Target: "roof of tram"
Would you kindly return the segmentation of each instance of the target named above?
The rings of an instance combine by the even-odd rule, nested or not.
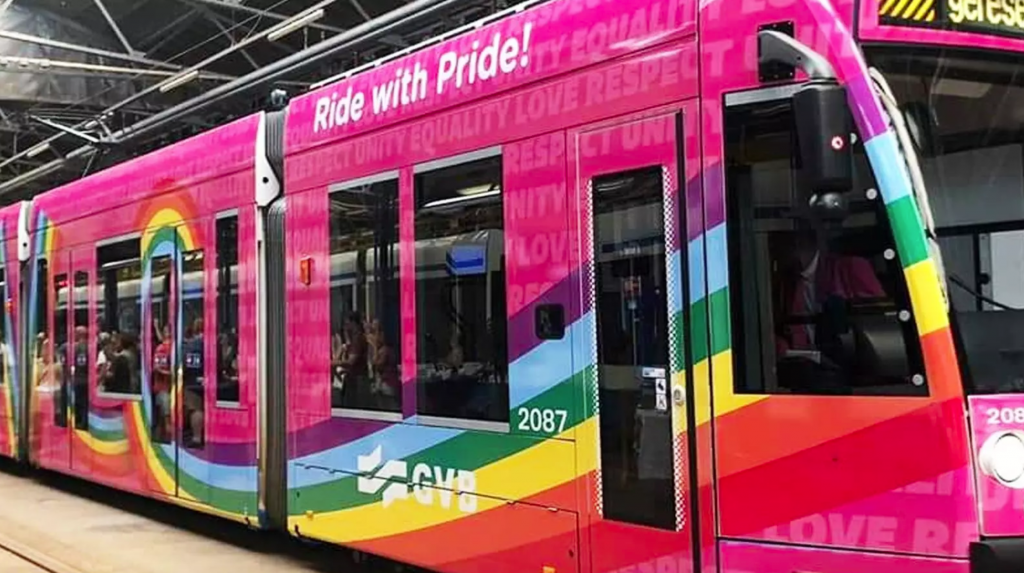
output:
[[[27,179],[0,197],[0,204],[11,203],[263,108],[271,89],[280,88],[293,95],[306,91],[310,85],[506,9],[526,0],[464,0],[435,3],[438,9],[407,14],[414,0],[0,0],[0,184]],[[120,145],[103,145],[87,162],[61,160],[69,153],[230,82],[268,68],[313,45],[385,19],[398,19],[389,31],[355,42],[309,69],[285,73],[270,84],[220,99],[213,104],[169,123],[154,134]],[[281,37],[267,35],[294,22],[301,24]],[[48,165],[57,166],[40,177],[20,177]],[[173,86],[172,78],[189,76],[190,80]]]

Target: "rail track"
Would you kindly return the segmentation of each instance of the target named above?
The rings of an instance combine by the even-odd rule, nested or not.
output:
[[[53,557],[44,552],[29,546],[21,542],[0,534],[0,571],[7,573],[91,573],[78,568]]]
[[[254,531],[242,525],[148,498],[130,494],[50,472],[26,469],[0,459],[0,573],[222,573],[226,566],[251,573],[425,573],[411,567],[401,567],[390,561],[361,554],[335,546],[292,537],[282,532]]]

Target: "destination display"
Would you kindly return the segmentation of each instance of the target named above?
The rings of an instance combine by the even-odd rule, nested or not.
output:
[[[879,7],[880,23],[894,25],[938,28],[957,31],[1016,36],[1024,37],[1024,0],[881,0]]]

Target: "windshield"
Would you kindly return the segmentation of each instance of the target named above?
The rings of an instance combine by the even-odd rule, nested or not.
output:
[[[870,54],[871,64],[884,74],[902,110],[918,152],[947,276],[953,330],[960,353],[963,377],[968,393],[1024,392],[1024,167],[1024,66],[990,53],[968,53],[943,49],[909,49],[904,46],[896,50],[879,50]]]

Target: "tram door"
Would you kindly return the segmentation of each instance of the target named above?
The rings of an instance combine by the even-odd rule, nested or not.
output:
[[[176,269],[177,249],[172,240],[155,245],[151,256],[143,258],[142,335],[143,345],[142,360],[145,379],[143,386],[143,404],[144,418],[156,458],[161,463],[153,470],[156,481],[153,486],[159,491],[176,495],[178,488],[177,468],[178,458],[175,436],[176,419],[174,406],[177,350],[176,337],[176,322],[177,274]]]
[[[597,415],[597,444],[589,494],[591,572],[642,569],[671,561],[673,571],[691,571],[696,558],[691,537],[689,460],[687,400],[683,338],[683,282],[686,275],[680,246],[687,244],[680,231],[682,155],[676,132],[682,133],[683,114],[669,114],[596,126],[575,133],[579,231],[581,266],[582,343],[577,344],[577,364],[593,365],[587,384],[588,409]]]
[[[71,468],[79,473],[88,473],[92,464],[92,452],[89,422],[92,381],[96,376],[95,362],[98,356],[97,333],[90,332],[90,296],[91,272],[95,272],[95,249],[91,246],[71,251],[71,268],[69,290],[70,295],[69,336],[65,356],[68,366],[65,381],[65,393],[69,415],[68,425],[71,442]]]
[[[41,318],[46,326],[42,336],[36,336],[39,347],[37,369],[40,379],[39,386],[41,395],[50,397],[50,408],[40,408],[47,418],[52,429],[48,450],[51,461],[56,469],[66,469],[70,467],[72,445],[69,421],[69,343],[70,284],[69,279],[70,257],[67,251],[52,252],[48,260],[40,259],[39,275],[48,279],[44,284],[48,285],[48,312],[42,313]],[[44,262],[48,268],[43,268]]]
[[[195,325],[202,325],[202,309],[204,305],[204,259],[202,250],[183,250],[179,241],[161,240],[162,234],[157,233],[149,250],[151,255],[143,261],[144,372],[147,377],[146,394],[143,398],[145,415],[154,452],[162,467],[153,486],[160,491],[198,501],[206,501],[208,495],[202,485],[206,477],[197,473],[206,466],[195,455],[195,450],[203,448],[204,437],[192,435],[192,420],[202,408],[202,331],[193,332]]]

